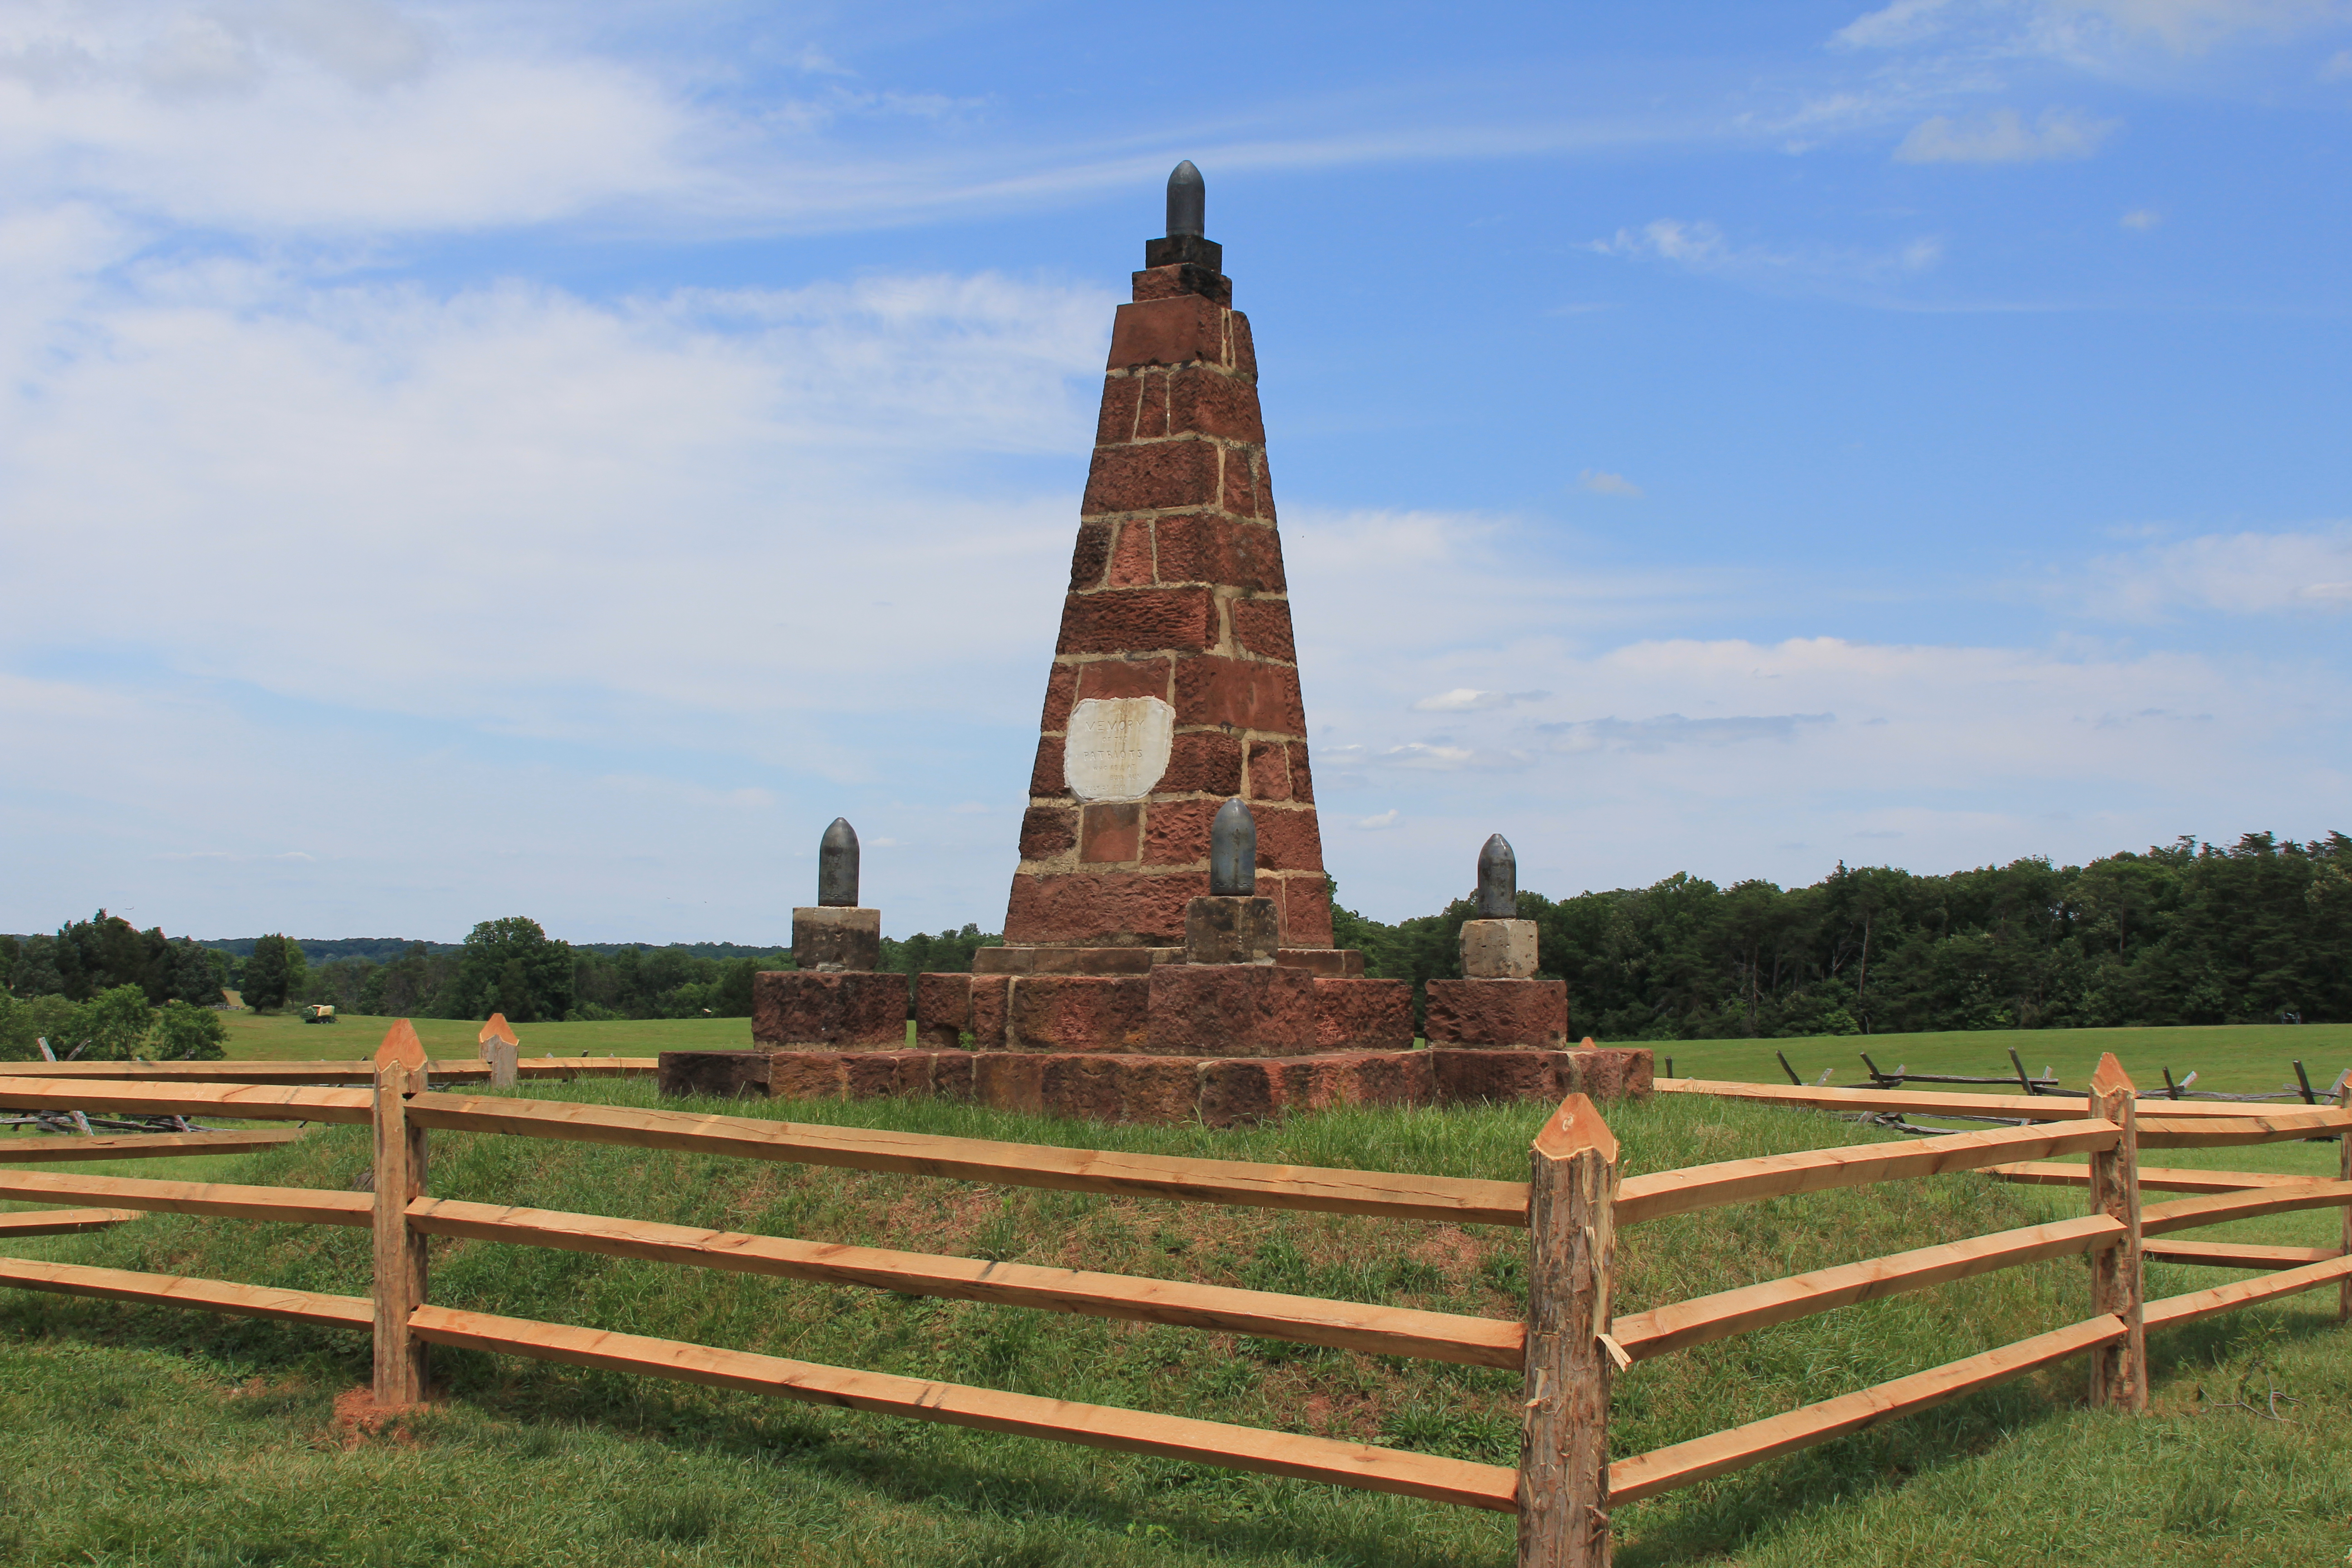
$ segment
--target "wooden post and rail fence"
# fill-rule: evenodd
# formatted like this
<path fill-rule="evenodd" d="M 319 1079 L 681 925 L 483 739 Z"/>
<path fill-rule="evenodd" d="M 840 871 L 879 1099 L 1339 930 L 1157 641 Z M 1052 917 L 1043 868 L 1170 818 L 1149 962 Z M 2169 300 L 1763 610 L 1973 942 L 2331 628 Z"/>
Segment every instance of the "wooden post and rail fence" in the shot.
<path fill-rule="evenodd" d="M 149 1070 L 137 1079 L 47 1072 L 0 1077 L 0 1107 L 371 1125 L 376 1163 L 372 1194 L 75 1175 L 16 1169 L 64 1159 L 246 1152 L 301 1136 L 296 1129 L 0 1141 L 0 1199 L 106 1205 L 0 1215 L 0 1236 L 89 1231 L 152 1211 L 372 1228 L 373 1296 L 358 1298 L 0 1258 L 0 1285 L 350 1327 L 373 1334 L 374 1398 L 390 1406 L 424 1398 L 430 1345 L 462 1346 L 1415 1497 L 1516 1514 L 1524 1568 L 1589 1568 L 1611 1559 L 1611 1510 L 2084 1355 L 2093 1402 L 2130 1411 L 2146 1407 L 2146 1332 L 2337 1282 L 2340 1310 L 2352 1315 L 2352 1138 L 2336 1179 L 2142 1169 L 2138 1152 L 2338 1137 L 2352 1125 L 2352 1089 L 2332 1107 L 2273 1110 L 2169 1102 L 2145 1118 L 2112 1056 L 2083 1100 L 1868 1091 L 1664 1079 L 1660 1089 L 1810 1106 L 2034 1117 L 2030 1124 L 1747 1159 L 1621 1178 L 1617 1142 L 1590 1100 L 1571 1095 L 1537 1132 L 1526 1183 L 1108 1152 L 668 1110 L 439 1091 L 415 1033 L 404 1021 L 388 1033 L 363 1088 L 226 1081 L 227 1073 Z M 799 1362 L 745 1352 L 436 1307 L 429 1301 L 425 1243 L 439 1235 L 1232 1332 L 1388 1354 L 1523 1371 L 1522 1459 L 1514 1467 Z M 1531 1261 L 1527 1317 L 1510 1321 L 1148 1279 L 898 1252 L 430 1196 L 426 1138 L 434 1131 L 554 1139 L 1116 1195 L 1528 1228 Z M 1608 1458 L 1611 1381 L 1648 1358 L 1862 1301 L 2072 1253 L 2089 1255 L 2092 1295 L 2084 1321 L 1947 1364 L 1642 1455 Z M 2015 1180 L 2087 1185 L 2089 1215 L 1829 1268 L 1617 1317 L 1610 1299 L 1619 1231 L 1648 1220 L 1780 1196 L 1969 1171 Z M 2345 1250 L 2168 1242 L 2175 1232 L 2263 1215 L 2328 1206 L 2346 1210 Z M 2153 1302 L 2142 1297 L 2145 1258 L 2261 1270 L 2260 1277 Z M 2143 1205 L 2146 1189 L 2192 1194 Z M 2087 1154 L 2088 1167 L 2043 1163 Z"/>

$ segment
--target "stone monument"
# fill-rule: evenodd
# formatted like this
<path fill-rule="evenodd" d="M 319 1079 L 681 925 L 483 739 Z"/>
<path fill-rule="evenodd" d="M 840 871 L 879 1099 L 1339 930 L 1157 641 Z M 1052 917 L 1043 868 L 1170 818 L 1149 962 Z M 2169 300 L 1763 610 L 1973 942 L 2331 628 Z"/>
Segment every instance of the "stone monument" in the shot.
<path fill-rule="evenodd" d="M 919 975 L 913 995 L 917 1048 L 903 1050 L 904 977 L 874 973 L 879 917 L 856 907 L 856 837 L 837 821 L 849 858 L 845 893 L 821 856 L 819 908 L 794 911 L 795 971 L 757 977 L 753 1057 L 729 1082 L 782 1096 L 950 1093 L 1011 1109 L 1129 1121 L 1198 1118 L 1217 1125 L 1341 1102 L 1429 1103 L 1496 1096 L 1555 1100 L 1574 1090 L 1606 1099 L 1649 1090 L 1649 1052 L 1565 1049 L 1565 986 L 1535 978 L 1534 931 L 1499 890 L 1465 937 L 1465 980 L 1430 984 L 1428 1050 L 1417 1049 L 1409 984 L 1366 976 L 1361 953 L 1334 947 L 1286 575 L 1269 480 L 1251 331 L 1204 226 L 1204 184 L 1189 161 L 1169 177 L 1166 235 L 1145 242 L 1145 264 L 1113 323 L 1097 437 L 1045 699 L 1001 946 L 980 951 L 971 973 Z M 664 1055 L 665 1092 L 715 1092 L 688 1072 L 684 1052 Z M 1481 859 L 1481 885 L 1509 871 L 1510 848 L 1497 835 Z"/>

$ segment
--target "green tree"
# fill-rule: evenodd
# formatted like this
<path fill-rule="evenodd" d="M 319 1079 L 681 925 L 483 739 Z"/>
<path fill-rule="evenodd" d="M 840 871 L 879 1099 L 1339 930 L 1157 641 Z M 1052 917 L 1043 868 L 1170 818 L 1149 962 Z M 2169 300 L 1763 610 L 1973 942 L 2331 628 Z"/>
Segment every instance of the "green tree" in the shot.
<path fill-rule="evenodd" d="M 175 998 L 164 1004 L 157 1016 L 153 1035 L 153 1056 L 158 1060 L 215 1060 L 224 1058 L 227 1031 L 217 1011 Z"/>
<path fill-rule="evenodd" d="M 243 966 L 242 999 L 247 1006 L 258 1012 L 285 1006 L 289 995 L 297 993 L 307 970 L 299 945 L 282 934 L 275 933 L 260 937 Z"/>
<path fill-rule="evenodd" d="M 573 958 L 568 943 L 549 939 L 538 922 L 521 916 L 480 922 L 468 934 L 458 955 L 457 981 L 448 1008 L 449 1016 L 479 1018 L 501 1011 L 514 1024 L 562 1020 L 572 1008 Z"/>
<path fill-rule="evenodd" d="M 149 1004 L 143 988 L 134 983 L 106 989 L 76 1008 L 64 1024 L 62 1037 L 50 1037 L 51 1047 L 59 1058 L 78 1055 L 80 1060 L 125 1060 L 131 1057 L 155 1025 L 155 1009 Z"/>

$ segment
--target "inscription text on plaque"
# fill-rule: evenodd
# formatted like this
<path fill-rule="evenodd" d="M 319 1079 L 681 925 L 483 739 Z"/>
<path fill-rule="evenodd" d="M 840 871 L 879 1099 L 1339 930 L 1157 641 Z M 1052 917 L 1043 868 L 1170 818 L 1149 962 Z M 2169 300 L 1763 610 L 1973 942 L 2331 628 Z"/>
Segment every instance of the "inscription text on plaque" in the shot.
<path fill-rule="evenodd" d="M 1071 790 L 1084 802 L 1141 799 L 1158 783 L 1170 763 L 1176 713 L 1168 703 L 1152 696 L 1118 699 L 1091 699 L 1076 702 L 1069 719 L 1065 747 L 1065 778 Z"/>

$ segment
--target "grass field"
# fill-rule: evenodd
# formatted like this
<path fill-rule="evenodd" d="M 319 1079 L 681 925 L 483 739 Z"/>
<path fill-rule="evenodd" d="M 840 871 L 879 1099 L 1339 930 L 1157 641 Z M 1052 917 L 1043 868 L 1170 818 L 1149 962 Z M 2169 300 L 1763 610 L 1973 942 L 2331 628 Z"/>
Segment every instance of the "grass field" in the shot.
<path fill-rule="evenodd" d="M 442 1353 L 443 1403 L 396 1431 L 367 1436 L 339 1426 L 332 1400 L 367 1373 L 357 1335 L 5 1291 L 0 1300 L 0 1553 L 18 1563 L 894 1563 L 1044 1568 L 1063 1564 L 1505 1564 L 1509 1521 L 1429 1504 L 482 1355 Z M 1620 1561 L 1628 1564 L 2341 1563 L 2352 1542 L 2352 1385 L 2330 1292 L 2157 1337 L 2157 1407 L 2140 1420 L 2081 1408 L 2076 1365 L 1619 1513 Z M 1516 1376 L 1206 1334 L 471 1243 L 436 1244 L 434 1299 L 443 1303 L 1510 1462 L 1516 1444 Z M 1522 1233 L 1192 1206 L 488 1137 L 435 1135 L 433 1190 L 455 1196 L 1512 1316 L 1523 1310 Z M 2088 1314 L 2081 1262 L 2062 1260 L 1849 1310 L 1643 1363 L 1619 1381 L 1612 1436 L 1632 1453 L 1933 1364 Z M 2081 1194 L 1959 1177 L 1790 1199 L 1637 1226 L 1622 1242 L 1621 1311 L 1843 1260 L 2080 1212 Z M 753 1114 L 1097 1146 L 1501 1177 L 1521 1176 L 1538 1107 L 1339 1111 L 1259 1130 L 1074 1126 L 935 1101 L 752 1106 Z M 20 1242 L 22 1254 L 358 1294 L 366 1289 L 366 1234 L 154 1216 L 102 1235 Z M 1609 1109 L 1631 1172 L 1874 1136 L 1820 1115 L 1680 1097 Z M 346 1187 L 368 1163 L 363 1129 L 317 1128 L 297 1146 L 202 1168 L 213 1179 Z M 2165 1154 L 2165 1162 L 2333 1172 L 2333 1145 Z M 612 1080 L 527 1088 L 533 1097 L 651 1103 L 650 1085 Z M 2331 1241 L 2337 1218 L 2322 1213 L 2244 1226 L 2269 1240 Z M 2156 1266 L 2152 1296 L 2216 1283 L 2214 1272 Z"/>

